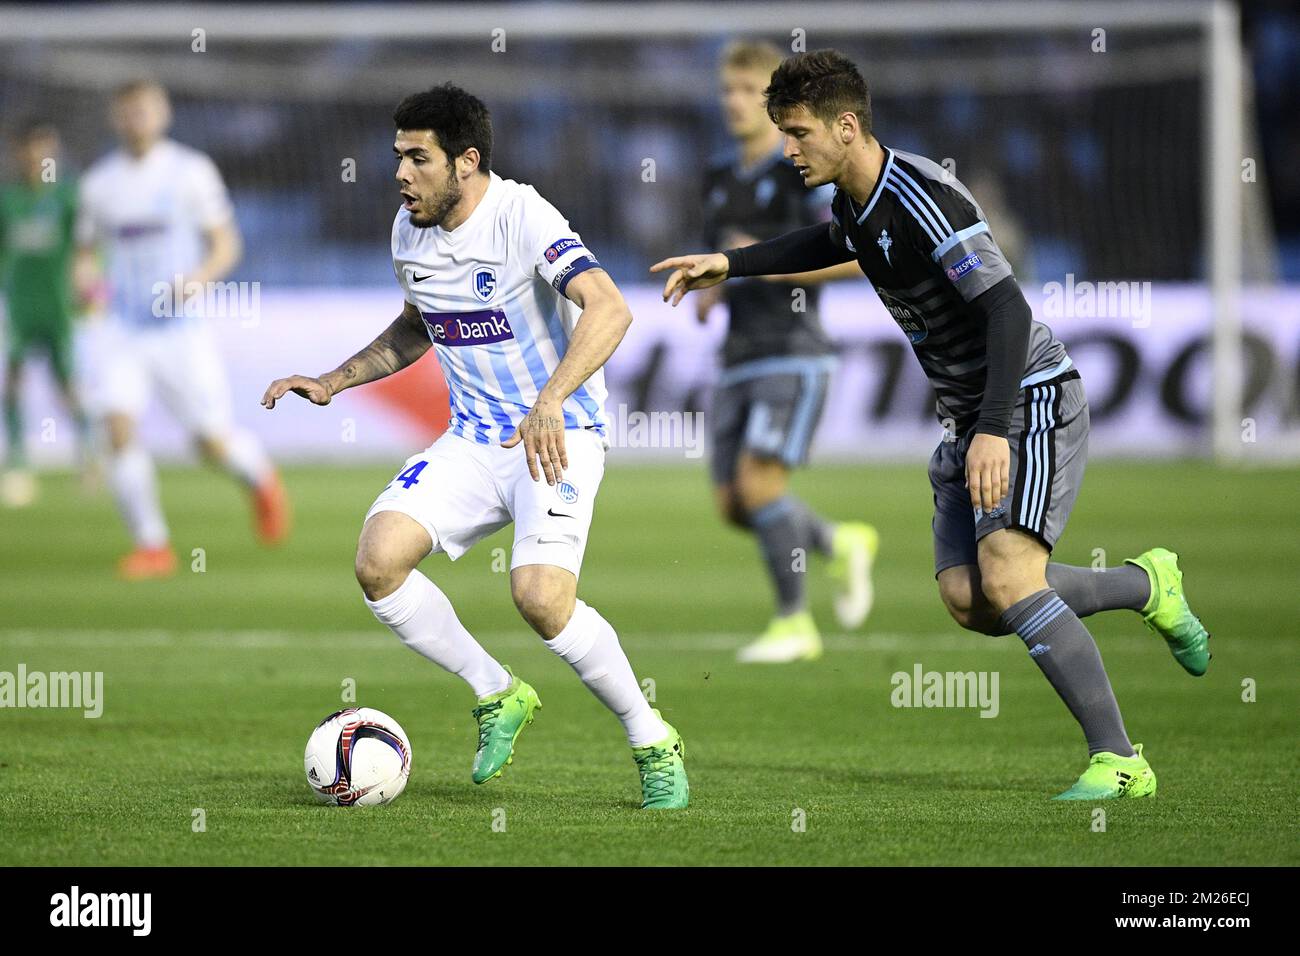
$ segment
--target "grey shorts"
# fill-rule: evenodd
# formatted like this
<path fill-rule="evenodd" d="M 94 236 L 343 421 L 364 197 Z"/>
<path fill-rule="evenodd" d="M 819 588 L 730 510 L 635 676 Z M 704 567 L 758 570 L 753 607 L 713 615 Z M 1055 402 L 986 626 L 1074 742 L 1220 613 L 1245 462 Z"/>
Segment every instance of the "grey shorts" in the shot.
<path fill-rule="evenodd" d="M 1010 447 L 1010 497 L 989 514 L 972 508 L 965 482 L 965 454 L 974 433 L 965 435 L 956 442 L 942 442 L 931 457 L 929 472 L 935 503 L 933 526 L 936 574 L 952 566 L 977 564 L 977 540 L 1001 528 L 1016 528 L 1034 536 L 1051 551 L 1063 531 L 1081 486 L 1086 463 L 1089 420 L 1087 398 L 1077 370 L 1071 370 L 1056 378 L 1021 390 L 1008 435 Z"/>
<path fill-rule="evenodd" d="M 763 360 L 725 372 L 714 390 L 711 409 L 711 477 L 715 485 L 728 484 L 734 479 L 740 454 L 746 451 L 758 457 L 780 460 L 790 469 L 806 462 L 812 439 L 823 412 L 834 360 L 817 357 L 801 360 L 792 357 L 767 364 Z"/>

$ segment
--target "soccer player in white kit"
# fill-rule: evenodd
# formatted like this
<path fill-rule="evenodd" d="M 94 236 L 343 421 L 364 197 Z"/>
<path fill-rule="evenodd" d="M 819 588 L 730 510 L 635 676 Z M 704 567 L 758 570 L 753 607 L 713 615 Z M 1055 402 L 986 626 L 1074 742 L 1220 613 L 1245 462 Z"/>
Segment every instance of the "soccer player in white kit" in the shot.
<path fill-rule="evenodd" d="M 134 81 L 115 91 L 111 117 L 122 147 L 96 162 L 82 179 L 79 199 L 77 282 L 83 301 L 102 300 L 104 317 L 88 329 L 87 405 L 106 428 L 109 449 L 108 476 L 118 506 L 133 538 L 134 550 L 120 561 L 119 572 L 130 580 L 174 574 L 177 563 L 160 503 L 153 460 L 136 436 L 136 424 L 154 389 L 195 441 L 205 458 L 226 470 L 249 489 L 259 536 L 266 544 L 278 543 L 288 531 L 287 503 L 277 473 L 255 436 L 233 424 L 228 382 L 204 322 L 205 303 L 213 298 L 193 291 L 209 289 L 233 269 L 241 255 L 241 242 L 226 189 L 215 165 L 206 155 L 165 137 L 172 116 L 166 92 L 153 81 Z"/>
<path fill-rule="evenodd" d="M 514 521 L 510 592 L 522 617 L 622 722 L 640 773 L 643 809 L 684 808 L 690 799 L 681 736 L 647 702 L 611 624 L 577 597 L 577 582 L 608 445 L 602 367 L 622 338 L 632 318 L 619 290 L 562 215 L 532 188 L 490 172 L 492 126 L 483 102 L 449 83 L 406 98 L 395 111 L 397 178 L 403 201 L 392 230 L 393 266 L 405 300 L 402 313 L 377 339 L 338 368 L 315 378 L 297 375 L 272 382 L 262 401 L 269 408 L 290 391 L 322 406 L 341 390 L 386 377 L 418 360 L 432 345 L 449 389 L 451 416 L 448 430 L 428 448 L 410 458 L 367 513 L 356 556 L 356 574 L 371 611 L 409 647 L 467 682 L 477 697 L 479 740 L 471 776 L 476 784 L 497 777 L 511 760 L 516 739 L 541 705 L 535 690 L 492 657 L 460 623 L 448 599 L 416 566 L 433 551 L 457 559 L 483 538 Z"/>

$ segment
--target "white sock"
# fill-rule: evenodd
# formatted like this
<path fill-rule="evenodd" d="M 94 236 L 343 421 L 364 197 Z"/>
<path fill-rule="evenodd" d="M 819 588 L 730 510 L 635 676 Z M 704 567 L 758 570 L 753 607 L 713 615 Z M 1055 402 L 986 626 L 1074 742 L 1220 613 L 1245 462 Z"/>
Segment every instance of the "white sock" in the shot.
<path fill-rule="evenodd" d="M 510 676 L 499 663 L 488 654 L 459 621 L 449 600 L 431 580 L 417 570 L 413 570 L 401 586 L 390 595 L 367 604 L 378 620 L 392 629 L 405 645 L 467 682 L 479 699 L 504 690 L 510 685 Z"/>
<path fill-rule="evenodd" d="M 545 644 L 556 654 L 570 664 L 588 689 L 618 717 L 623 724 L 630 744 L 635 748 L 662 741 L 669 734 L 666 727 L 647 702 L 613 628 L 595 609 L 577 599 L 572 617 L 560 634 Z"/>
<path fill-rule="evenodd" d="M 257 438 L 247 429 L 233 428 L 224 440 L 226 458 L 224 465 L 229 472 L 248 486 L 255 488 L 259 486 L 273 474 L 273 466 Z"/>
<path fill-rule="evenodd" d="M 158 497 L 156 474 L 152 458 L 144 448 L 137 444 L 132 444 L 125 449 L 112 455 L 109 462 L 109 480 L 119 511 L 127 525 L 134 542 L 138 547 L 157 548 L 168 544 L 169 535 Z"/>

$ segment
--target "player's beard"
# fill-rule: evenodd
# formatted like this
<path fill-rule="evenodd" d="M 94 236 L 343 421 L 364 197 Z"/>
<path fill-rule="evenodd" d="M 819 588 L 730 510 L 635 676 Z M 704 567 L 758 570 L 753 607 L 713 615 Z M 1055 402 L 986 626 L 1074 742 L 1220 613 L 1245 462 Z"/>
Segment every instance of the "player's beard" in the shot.
<path fill-rule="evenodd" d="M 428 217 L 418 217 L 412 213 L 409 222 L 417 228 L 429 228 L 439 225 L 460 201 L 462 197 L 462 188 L 454 173 L 454 168 L 448 163 L 449 175 L 447 187 L 437 199 Z"/>

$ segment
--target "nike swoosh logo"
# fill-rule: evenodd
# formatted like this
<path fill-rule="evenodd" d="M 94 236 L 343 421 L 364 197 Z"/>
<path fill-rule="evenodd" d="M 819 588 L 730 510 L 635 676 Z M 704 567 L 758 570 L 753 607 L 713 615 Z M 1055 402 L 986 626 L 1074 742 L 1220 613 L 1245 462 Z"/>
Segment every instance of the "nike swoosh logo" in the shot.
<path fill-rule="evenodd" d="M 437 274 L 431 273 L 427 275 L 421 276 L 413 272 L 412 275 L 412 281 L 416 282 L 420 282 L 432 277 Z"/>
<path fill-rule="evenodd" d="M 574 517 L 573 515 L 558 513 L 554 512 L 553 509 L 548 509 L 547 514 L 554 517 L 561 517 L 570 518 Z"/>

